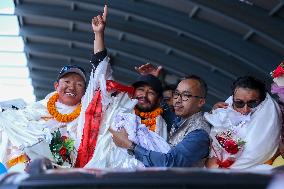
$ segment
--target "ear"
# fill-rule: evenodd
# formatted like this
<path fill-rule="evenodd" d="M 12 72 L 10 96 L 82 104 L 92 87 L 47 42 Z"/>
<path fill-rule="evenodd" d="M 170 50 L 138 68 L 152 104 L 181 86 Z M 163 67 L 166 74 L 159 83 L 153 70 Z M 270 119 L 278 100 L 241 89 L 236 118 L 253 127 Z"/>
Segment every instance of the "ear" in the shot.
<path fill-rule="evenodd" d="M 54 81 L 54 87 L 57 92 L 57 89 L 59 85 L 60 84 L 56 81 L 55 83 Z"/>
<path fill-rule="evenodd" d="M 205 98 L 200 98 L 199 101 L 198 105 L 200 109 L 201 108 L 202 108 L 206 102 Z"/>

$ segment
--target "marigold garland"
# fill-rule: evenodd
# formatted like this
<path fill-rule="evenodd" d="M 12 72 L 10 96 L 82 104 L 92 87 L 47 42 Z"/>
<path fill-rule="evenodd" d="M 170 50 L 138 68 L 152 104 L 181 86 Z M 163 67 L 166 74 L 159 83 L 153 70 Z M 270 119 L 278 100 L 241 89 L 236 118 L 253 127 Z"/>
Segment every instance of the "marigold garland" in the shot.
<path fill-rule="evenodd" d="M 10 168 L 15 165 L 20 163 L 24 163 L 29 162 L 29 159 L 26 154 L 23 154 L 15 158 L 8 160 L 7 163 L 6 162 L 8 168 Z"/>
<path fill-rule="evenodd" d="M 81 103 L 72 113 L 68 114 L 62 114 L 57 111 L 55 104 L 59 97 L 59 95 L 60 94 L 56 93 L 48 100 L 47 105 L 48 112 L 53 116 L 53 118 L 60 122 L 64 122 L 65 123 L 70 122 L 74 120 L 79 116 L 81 109 Z"/>
<path fill-rule="evenodd" d="M 156 131 L 156 117 L 162 114 L 163 110 L 159 107 L 160 108 L 156 108 L 154 111 L 148 112 L 140 112 L 136 107 L 135 110 L 135 114 L 139 116 L 141 119 L 141 123 L 146 125 L 146 127 L 150 130 L 154 132 Z"/>

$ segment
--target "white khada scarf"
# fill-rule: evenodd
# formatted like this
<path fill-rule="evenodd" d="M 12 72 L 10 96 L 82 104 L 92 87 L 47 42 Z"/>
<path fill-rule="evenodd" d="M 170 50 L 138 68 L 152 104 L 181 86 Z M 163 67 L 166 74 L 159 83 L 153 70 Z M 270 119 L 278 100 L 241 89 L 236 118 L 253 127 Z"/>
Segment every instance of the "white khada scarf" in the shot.
<path fill-rule="evenodd" d="M 112 72 L 109 63 L 109 59 L 107 56 L 97 67 L 91 75 L 89 85 L 83 98 L 82 103 L 83 112 L 91 101 L 96 89 L 101 89 L 103 112 L 104 115 L 101 123 L 96 146 L 92 159 L 86 164 L 85 168 L 131 168 L 144 167 L 143 164 L 128 154 L 126 150 L 118 147 L 114 144 L 110 132 L 107 130 L 111 127 L 116 130 L 124 127 L 129 135 L 128 138 L 138 144 L 148 149 L 166 153 L 170 148 L 166 141 L 167 133 L 167 128 L 165 122 L 160 115 L 156 118 L 157 124 L 155 133 L 147 129 L 145 125 L 141 124 L 141 121 L 139 117 L 135 115 L 134 108 L 138 100 L 129 98 L 127 93 L 119 93 L 116 97 L 110 95 L 112 94 L 106 91 L 106 80 L 112 80 Z M 81 139 L 83 129 L 82 124 L 79 124 L 77 129 L 78 143 Z M 79 117 L 79 122 L 84 122 L 84 117 Z"/>
<path fill-rule="evenodd" d="M 227 109 L 220 108 L 212 111 L 212 113 L 205 113 L 205 117 L 208 122 L 213 126 L 211 130 L 211 137 L 215 137 L 213 133 L 215 133 L 222 128 L 232 128 L 236 130 L 240 137 L 246 142 L 243 151 L 233 164 L 229 167 L 232 169 L 243 169 L 267 167 L 268 166 L 262 166 L 265 162 L 271 159 L 277 151 L 280 137 L 280 133 L 282 120 L 281 115 L 280 109 L 278 105 L 271 97 L 267 92 L 265 100 L 258 105 L 249 115 L 243 115 L 235 111 L 232 107 L 232 96 L 225 101 L 230 105 Z M 241 122 L 243 123 L 236 125 L 236 123 L 240 123 Z"/>

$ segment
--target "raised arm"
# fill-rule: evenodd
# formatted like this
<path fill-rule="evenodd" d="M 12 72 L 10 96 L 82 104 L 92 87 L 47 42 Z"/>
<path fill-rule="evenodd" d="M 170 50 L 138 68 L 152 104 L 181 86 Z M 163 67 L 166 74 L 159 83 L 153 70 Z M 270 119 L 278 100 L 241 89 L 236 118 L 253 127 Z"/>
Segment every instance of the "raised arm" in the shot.
<path fill-rule="evenodd" d="M 95 35 L 94 46 L 94 54 L 95 54 L 104 50 L 105 49 L 104 36 L 104 32 L 106 24 L 107 14 L 107 5 L 105 5 L 103 15 L 99 15 L 93 18 L 92 21 L 92 28 Z"/>

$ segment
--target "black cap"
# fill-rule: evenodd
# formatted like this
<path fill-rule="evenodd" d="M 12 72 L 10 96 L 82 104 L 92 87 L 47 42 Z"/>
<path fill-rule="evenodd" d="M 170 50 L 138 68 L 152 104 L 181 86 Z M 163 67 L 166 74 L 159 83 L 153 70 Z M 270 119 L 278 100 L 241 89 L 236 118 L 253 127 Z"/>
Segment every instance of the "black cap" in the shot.
<path fill-rule="evenodd" d="M 57 81 L 62 78 L 62 77 L 68 73 L 76 73 L 80 75 L 84 80 L 86 83 L 86 77 L 85 70 L 82 68 L 76 65 L 65 65 L 65 67 L 64 65 L 58 75 L 57 80 Z"/>
<path fill-rule="evenodd" d="M 160 96 L 162 96 L 162 92 L 163 90 L 161 81 L 156 77 L 150 74 L 146 75 L 142 75 L 131 85 L 135 88 L 139 87 L 140 86 L 145 84 L 151 86 L 156 93 Z"/>

